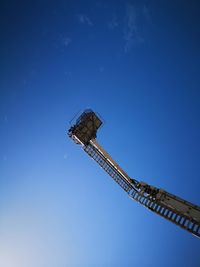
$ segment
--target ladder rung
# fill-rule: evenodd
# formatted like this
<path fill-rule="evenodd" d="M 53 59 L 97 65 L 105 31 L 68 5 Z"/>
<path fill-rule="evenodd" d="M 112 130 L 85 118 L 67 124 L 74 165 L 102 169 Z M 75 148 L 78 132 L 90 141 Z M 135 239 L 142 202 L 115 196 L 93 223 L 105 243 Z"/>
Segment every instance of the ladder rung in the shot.
<path fill-rule="evenodd" d="M 176 223 L 179 224 L 180 220 L 181 222 L 182 216 L 180 215 L 177 216 L 178 219 L 176 219 Z"/>
<path fill-rule="evenodd" d="M 140 200 L 141 196 L 139 193 L 136 199 L 138 202 Z"/>
<path fill-rule="evenodd" d="M 159 213 L 162 207 L 161 205 L 158 205 L 157 209 L 156 207 L 156 212 Z"/>
<path fill-rule="evenodd" d="M 147 201 L 147 197 L 146 199 L 145 196 L 142 202 L 143 205 L 145 205 Z"/>
<path fill-rule="evenodd" d="M 197 227 L 195 231 L 197 233 L 199 233 L 200 227 L 198 224 Z"/>
<path fill-rule="evenodd" d="M 146 206 L 150 208 L 151 204 L 152 206 L 152 202 L 149 198 L 148 201 L 146 204 Z"/>
<path fill-rule="evenodd" d="M 156 210 L 156 209 L 158 205 L 155 201 L 155 205 L 154 203 L 152 208 L 154 209 L 152 210 Z"/>
<path fill-rule="evenodd" d="M 186 217 L 183 216 L 181 220 L 180 219 L 179 223 L 183 228 L 184 226 L 184 224 L 186 220 Z"/>
<path fill-rule="evenodd" d="M 191 230 L 195 232 L 198 226 L 196 223 L 194 223 Z"/>
<path fill-rule="evenodd" d="M 165 210 L 165 206 L 164 208 L 163 205 L 159 212 L 159 214 L 161 214 L 162 215 Z"/>
<path fill-rule="evenodd" d="M 171 221 L 171 218 L 173 214 L 173 213 L 170 209 L 168 216 L 168 217 Z"/>
<path fill-rule="evenodd" d="M 186 219 L 184 223 L 184 227 L 188 228 L 190 220 L 188 219 Z"/>
<path fill-rule="evenodd" d="M 155 202 L 152 201 L 149 207 L 152 208 Z"/>
<path fill-rule="evenodd" d="M 179 214 L 174 213 L 172 217 L 172 220 L 175 222 L 178 215 Z M 175 216 L 174 217 L 174 215 L 175 215 Z"/>

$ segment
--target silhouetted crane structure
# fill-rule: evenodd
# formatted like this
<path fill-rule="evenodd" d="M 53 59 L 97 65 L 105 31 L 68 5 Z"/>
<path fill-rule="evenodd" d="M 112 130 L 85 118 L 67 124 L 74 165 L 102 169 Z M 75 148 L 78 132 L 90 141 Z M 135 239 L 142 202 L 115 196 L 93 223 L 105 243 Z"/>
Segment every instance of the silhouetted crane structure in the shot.
<path fill-rule="evenodd" d="M 194 235 L 200 238 L 200 207 L 178 197 L 162 189 L 157 188 L 144 182 L 140 182 L 135 179 L 129 177 L 129 176 L 96 141 L 97 130 L 99 129 L 102 124 L 102 120 L 91 110 L 85 110 L 78 118 L 73 126 L 69 129 L 68 133 L 69 137 L 73 139 L 76 144 L 80 144 L 85 152 L 99 164 L 121 187 L 128 195 L 132 199 L 136 201 L 153 212 L 170 221 L 183 229 L 188 231 Z"/>

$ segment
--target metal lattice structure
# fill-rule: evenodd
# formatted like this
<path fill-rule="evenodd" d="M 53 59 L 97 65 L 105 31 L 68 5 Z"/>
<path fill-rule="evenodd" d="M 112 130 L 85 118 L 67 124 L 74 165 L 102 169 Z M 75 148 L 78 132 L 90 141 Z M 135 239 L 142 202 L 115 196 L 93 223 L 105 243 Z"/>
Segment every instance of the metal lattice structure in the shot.
<path fill-rule="evenodd" d="M 180 227 L 198 237 L 200 237 L 200 207 L 171 194 L 166 191 L 136 180 L 131 178 L 127 174 L 96 141 L 96 137 L 97 131 L 103 123 L 98 116 L 91 110 L 85 110 L 76 121 L 74 125 L 70 128 L 68 133 L 69 137 L 73 139 L 76 144 L 80 144 L 88 155 L 92 158 L 111 176 L 114 181 L 120 185 L 123 190 L 127 193 L 130 198 L 141 204 L 150 210 Z"/>

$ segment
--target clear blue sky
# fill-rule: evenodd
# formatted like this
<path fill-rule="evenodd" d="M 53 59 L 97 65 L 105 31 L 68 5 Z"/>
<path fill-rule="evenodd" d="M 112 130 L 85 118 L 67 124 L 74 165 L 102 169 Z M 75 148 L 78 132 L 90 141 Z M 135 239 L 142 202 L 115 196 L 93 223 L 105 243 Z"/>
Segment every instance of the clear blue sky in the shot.
<path fill-rule="evenodd" d="M 162 188 L 187 200 L 200 205 L 200 144 L 199 140 L 200 132 L 200 6 L 199 1 L 42 1 L 8 1 L 2 0 L 0 6 L 1 35 L 0 50 L 0 225 L 0 267 L 129 267 L 133 266 L 148 267 L 167 266 L 196 267 L 200 266 L 200 240 L 130 200 L 117 184 L 75 144 L 66 135 L 70 121 L 77 112 L 89 107 L 98 112 L 103 118 L 105 123 L 98 135 L 98 141 L 112 156 L 130 176 Z"/>

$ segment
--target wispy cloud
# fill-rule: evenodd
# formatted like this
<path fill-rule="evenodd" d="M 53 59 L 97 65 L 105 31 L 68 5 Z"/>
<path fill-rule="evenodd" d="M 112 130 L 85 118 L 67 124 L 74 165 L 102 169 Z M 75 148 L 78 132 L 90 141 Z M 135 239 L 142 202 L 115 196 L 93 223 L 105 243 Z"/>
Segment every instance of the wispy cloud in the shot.
<path fill-rule="evenodd" d="M 119 26 L 119 25 L 116 15 L 113 15 L 112 19 L 108 22 L 108 25 L 109 29 L 113 30 L 114 29 Z"/>
<path fill-rule="evenodd" d="M 85 14 L 79 14 L 78 17 L 79 22 L 82 24 L 86 24 L 90 26 L 93 26 L 93 23 L 89 17 Z"/>
<path fill-rule="evenodd" d="M 138 27 L 136 21 L 137 17 L 136 8 L 133 6 L 135 5 L 127 4 L 126 6 L 125 23 L 124 32 L 125 46 L 124 48 L 125 52 L 129 52 L 135 42 L 139 42 L 140 40 L 140 38 L 138 32 Z"/>
<path fill-rule="evenodd" d="M 125 43 L 124 50 L 127 54 L 132 48 L 134 44 L 139 44 L 144 42 L 142 27 L 144 24 L 144 22 L 149 22 L 151 19 L 149 10 L 146 5 L 138 7 L 132 4 L 127 4 L 126 7 L 125 20 L 124 33 L 124 37 Z"/>
<path fill-rule="evenodd" d="M 68 37 L 64 37 L 63 40 L 63 44 L 66 48 L 72 41 L 72 39 Z"/>
<path fill-rule="evenodd" d="M 62 34 L 60 34 L 60 37 L 59 37 L 61 45 L 63 46 L 61 47 L 65 47 L 65 48 L 69 46 L 72 41 L 72 39 L 70 37 L 66 36 L 65 36 Z"/>
<path fill-rule="evenodd" d="M 143 7 L 143 14 L 147 22 L 151 22 L 151 17 L 149 9 L 145 4 Z"/>

